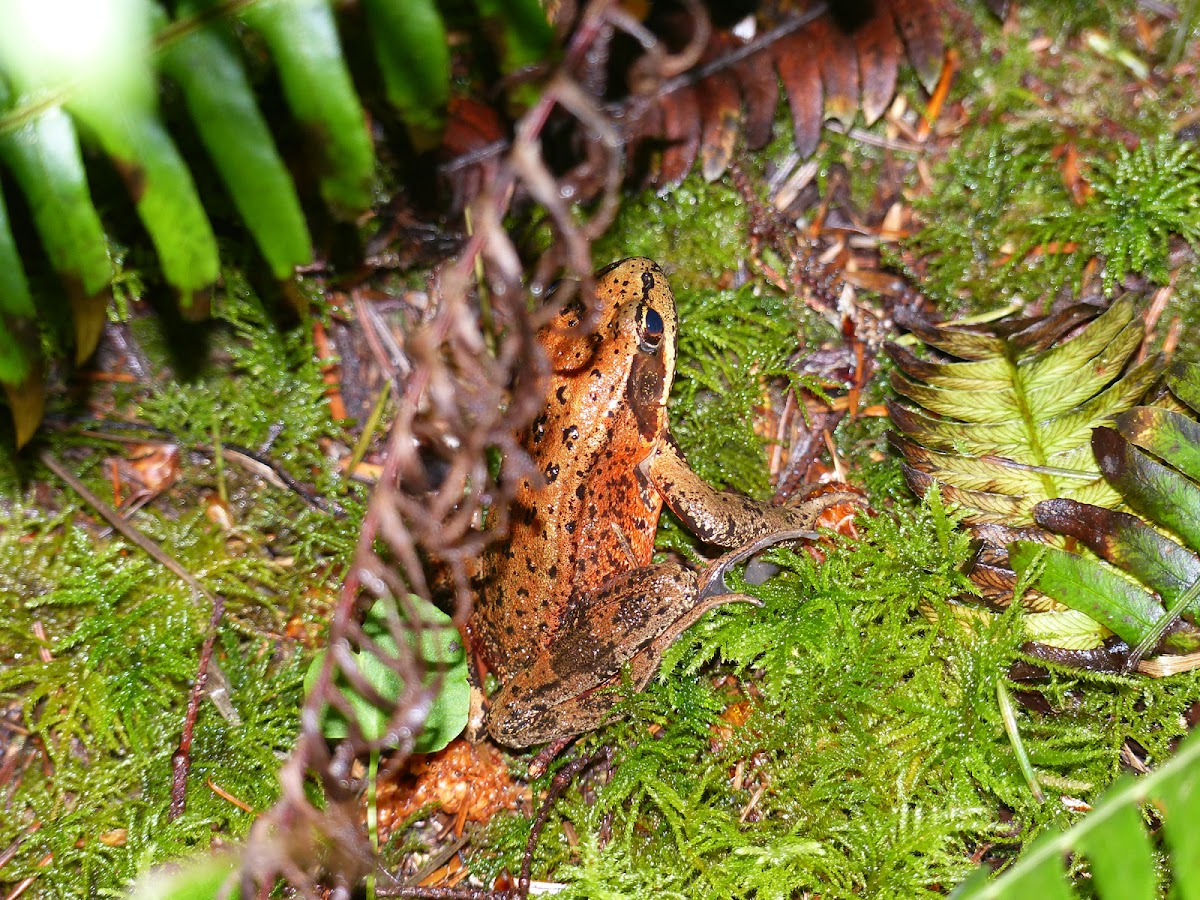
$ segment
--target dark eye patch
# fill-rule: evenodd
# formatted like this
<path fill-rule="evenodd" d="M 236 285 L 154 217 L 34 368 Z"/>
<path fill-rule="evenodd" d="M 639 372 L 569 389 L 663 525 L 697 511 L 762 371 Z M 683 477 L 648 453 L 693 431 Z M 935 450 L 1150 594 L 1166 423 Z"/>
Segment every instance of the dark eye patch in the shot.
<path fill-rule="evenodd" d="M 659 313 L 652 308 L 647 310 L 644 323 L 644 331 L 647 336 L 654 336 L 661 337 L 664 330 L 664 323 Z"/>
<path fill-rule="evenodd" d="M 642 352 L 652 353 L 656 351 L 661 343 L 665 326 L 661 316 L 655 309 L 644 307 L 640 310 L 639 333 L 639 345 Z"/>

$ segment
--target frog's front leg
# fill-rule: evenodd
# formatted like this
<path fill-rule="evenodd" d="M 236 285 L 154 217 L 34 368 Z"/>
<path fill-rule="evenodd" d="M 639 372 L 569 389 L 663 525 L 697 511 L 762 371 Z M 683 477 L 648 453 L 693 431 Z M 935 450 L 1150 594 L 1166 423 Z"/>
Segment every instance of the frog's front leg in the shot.
<path fill-rule="evenodd" d="M 823 495 L 793 506 L 776 506 L 735 493 L 715 490 L 691 470 L 674 440 L 668 436 L 658 442 L 651 453 L 639 466 L 641 472 L 661 494 L 667 507 L 681 520 L 687 529 L 705 542 L 723 547 L 738 547 L 774 533 L 799 530 L 811 530 L 822 512 L 833 505 L 846 502 L 862 503 L 862 499 L 853 493 L 840 492 Z"/>
<path fill-rule="evenodd" d="M 604 688 L 619 686 L 622 666 L 627 666 L 634 690 L 641 690 L 653 675 L 667 647 L 705 612 L 722 603 L 750 599 L 739 595 L 710 595 L 701 588 L 695 573 L 673 562 L 640 568 L 617 576 L 592 593 L 573 599 L 548 648 L 527 668 L 514 675 L 491 699 L 487 730 L 498 743 L 513 747 L 523 747 L 584 733 L 603 724 L 622 694 Z"/>

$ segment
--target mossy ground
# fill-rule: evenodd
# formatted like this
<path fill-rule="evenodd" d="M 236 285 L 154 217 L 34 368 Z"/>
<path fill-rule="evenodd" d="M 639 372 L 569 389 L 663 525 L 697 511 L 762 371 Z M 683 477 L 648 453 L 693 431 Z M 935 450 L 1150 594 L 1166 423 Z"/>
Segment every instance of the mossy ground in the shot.
<path fill-rule="evenodd" d="M 123 390 L 112 401 L 149 427 L 138 432 L 153 440 L 163 428 L 181 449 L 181 476 L 177 484 L 129 520 L 228 603 L 215 654 L 238 720 L 224 719 L 213 703 L 202 702 L 195 734 L 186 813 L 168 821 L 172 763 L 208 617 L 208 602 L 107 527 L 64 485 L 28 459 L 4 461 L 0 529 L 0 646 L 4 646 L 0 691 L 18 737 L 8 745 L 16 777 L 3 787 L 7 812 L 0 819 L 0 844 L 18 849 L 2 873 L 9 888 L 31 876 L 30 896 L 63 898 L 119 895 L 137 874 L 153 863 L 240 838 L 278 795 L 277 769 L 295 737 L 305 657 L 322 630 L 330 596 L 354 543 L 361 514 L 361 487 L 348 490 L 317 443 L 336 434 L 322 396 L 325 387 L 304 328 L 280 331 L 236 273 L 229 273 L 208 337 L 222 363 L 189 380 L 164 379 L 148 390 Z M 107 458 L 124 456 L 123 445 L 80 436 L 81 426 L 45 431 L 37 446 L 61 458 L 100 497 L 113 495 Z M 217 445 L 261 448 L 272 434 L 268 455 L 320 495 L 336 498 L 347 513 L 343 518 L 314 510 L 297 495 L 252 477 L 222 457 Z M 170 361 L 154 320 L 140 319 L 134 326 L 156 369 Z M 234 518 L 230 531 L 204 515 L 207 497 L 226 497 Z"/>
<path fill-rule="evenodd" d="M 1134 740 L 1154 762 L 1164 759 L 1200 695 L 1200 677 L 1188 674 L 1160 681 L 1054 672 L 1017 716 L 1022 738 L 1050 799 L 1034 800 L 999 721 L 995 692 L 1020 644 L 1019 611 L 970 629 L 945 611 L 947 599 L 967 587 L 958 570 L 969 550 L 949 511 L 911 497 L 882 440 L 883 420 L 864 418 L 843 424 L 836 441 L 880 515 L 862 521 L 860 537 L 833 541 L 820 565 L 804 554 L 776 551 L 780 575 L 755 591 L 765 605 L 719 609 L 677 643 L 648 692 L 627 701 L 629 718 L 581 741 L 578 752 L 614 747 L 613 773 L 558 803 L 535 860 L 535 875 L 567 883 L 569 897 L 792 897 L 816 889 L 825 897 L 916 897 L 943 893 L 968 871 L 975 851 L 1014 852 L 1039 829 L 1077 817 L 1067 799 L 1091 800 L 1121 771 L 1121 747 Z M 230 601 L 217 652 L 240 725 L 202 705 L 186 815 L 167 822 L 170 767 L 208 613 L 185 586 L 104 527 L 71 493 L 27 458 L 4 463 L 0 509 L 0 697 L 25 736 L 11 746 L 35 759 L 5 791 L 0 846 L 17 848 L 0 873 L 6 890 L 33 876 L 27 897 L 91 897 L 119 893 L 135 873 L 163 859 L 239 838 L 276 795 L 275 767 L 294 736 L 304 659 L 353 544 L 363 498 L 333 471 L 319 441 L 345 437 L 329 419 L 307 329 L 277 327 L 240 275 L 230 271 L 209 342 L 215 357 L 199 376 L 116 393 L 114 405 L 135 403 L 140 421 L 173 431 L 184 450 L 181 482 L 135 518 L 136 524 Z M 1200 164 L 1183 124 L 1196 99 L 1192 77 L 1140 82 L 1128 60 L 1162 61 L 1175 39 L 1169 30 L 1137 30 L 1120 9 L 1024 4 L 1004 26 L 978 13 L 981 46 L 967 46 L 951 106 L 960 124 L 923 148 L 932 178 L 924 182 L 915 155 L 902 167 L 921 228 L 897 253 L 945 310 L 996 308 L 1015 296 L 1045 302 L 1096 277 L 1094 255 L 1101 252 L 1130 275 L 1175 283 L 1164 324 L 1179 316 L 1185 338 L 1200 326 L 1196 267 L 1177 237 L 1200 227 L 1196 193 L 1167 203 L 1165 188 L 1195 178 Z M 752 430 L 760 379 L 785 368 L 789 354 L 832 337 L 828 325 L 756 278 L 740 289 L 718 288 L 718 277 L 743 263 L 748 242 L 745 206 L 727 184 L 707 186 L 694 176 L 672 192 L 627 200 L 618 226 L 594 251 L 597 261 L 646 254 L 665 264 L 679 297 L 683 330 L 671 425 L 696 469 L 710 481 L 763 496 L 769 491 L 762 442 Z M 297 496 L 243 475 L 203 445 L 260 447 L 274 434 L 268 454 L 348 510 L 344 519 L 314 511 Z M 834 165 L 850 173 L 852 202 L 870 205 L 884 150 L 835 136 L 823 146 L 819 185 Z M 518 867 L 530 820 L 504 815 L 477 844 L 471 864 L 481 876 Z M 99 493 L 107 487 L 106 446 L 73 430 L 40 439 Z M 229 497 L 237 527 L 228 533 L 204 516 L 201 496 Z M 1071 146 L 1092 193 L 1076 196 L 1063 161 Z M 154 324 L 139 319 L 145 347 L 159 347 Z M 1125 149 L 1139 142 L 1164 154 L 1142 159 Z M 686 536 L 665 528 L 660 544 L 682 546 Z M 1101 183 L 1129 159 L 1132 175 Z M 777 147 L 748 164 L 759 175 Z M 214 791 L 212 783 L 250 807 L 246 812 Z M 1190 35 L 1183 62 L 1198 62 Z"/>

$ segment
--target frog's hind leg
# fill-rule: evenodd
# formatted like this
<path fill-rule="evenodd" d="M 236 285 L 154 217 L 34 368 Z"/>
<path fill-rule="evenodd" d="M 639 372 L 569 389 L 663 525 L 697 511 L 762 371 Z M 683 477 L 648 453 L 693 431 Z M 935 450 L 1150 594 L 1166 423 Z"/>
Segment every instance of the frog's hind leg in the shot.
<path fill-rule="evenodd" d="M 613 688 L 620 687 L 622 667 L 627 666 L 634 690 L 640 690 L 654 674 L 667 647 L 708 610 L 723 603 L 750 599 L 741 595 L 701 593 L 695 573 L 677 564 L 668 563 L 636 569 L 613 578 L 593 593 L 574 600 L 563 619 L 552 645 L 528 667 L 514 675 L 493 698 L 487 729 L 499 743 L 520 748 L 592 730 L 605 722 L 622 695 Z"/>

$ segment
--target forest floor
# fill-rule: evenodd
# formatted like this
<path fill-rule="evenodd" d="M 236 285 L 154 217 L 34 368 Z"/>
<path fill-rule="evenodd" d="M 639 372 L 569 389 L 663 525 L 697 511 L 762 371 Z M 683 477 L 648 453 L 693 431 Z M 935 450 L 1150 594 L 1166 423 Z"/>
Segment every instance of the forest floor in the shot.
<path fill-rule="evenodd" d="M 1200 186 L 1173 197 L 1174 185 L 1200 185 L 1200 44 L 1170 4 L 1024 4 L 1000 19 L 969 5 L 948 25 L 945 91 L 933 103 L 906 69 L 894 104 L 874 126 L 827 130 L 810 161 L 795 156 L 784 104 L 771 145 L 738 159 L 741 179 L 689 176 L 679 185 L 627 194 L 615 225 L 590 248 L 597 267 L 626 256 L 651 256 L 666 270 L 680 303 L 681 341 L 670 428 L 696 471 L 710 483 L 762 497 L 803 480 L 838 480 L 860 488 L 873 511 L 824 539 L 817 554 L 772 550 L 777 575 L 751 590 L 763 606 L 715 610 L 673 647 L 648 691 L 625 702 L 626 718 L 581 739 L 569 754 L 610 753 L 555 804 L 533 857 L 534 880 L 562 887 L 561 897 L 940 897 L 983 862 L 1001 866 L 1047 828 L 1069 828 L 1119 776 L 1160 766 L 1200 717 L 1200 674 L 1159 677 L 1049 665 L 1033 681 L 1013 679 L 1014 665 L 1031 664 L 1021 608 L 960 617 L 958 601 L 975 590 L 963 573 L 974 549 L 954 504 L 914 495 L 888 438 L 892 364 L 880 345 L 903 334 L 891 314 L 916 292 L 926 318 L 1049 312 L 1075 297 L 1099 301 L 1127 289 L 1137 297 L 1143 354 L 1187 355 L 1200 335 Z M 235 261 L 224 270 L 211 321 L 179 341 L 178 325 L 151 314 L 130 263 L 99 353 L 60 390 L 32 447 L 0 456 L 0 884 L 4 897 L 114 897 L 153 864 L 239 841 L 279 796 L 278 767 L 296 738 L 305 671 L 318 650 L 355 546 L 394 407 L 355 321 L 360 314 L 329 269 L 302 277 L 312 313 L 298 324 L 265 301 Z M 520 869 L 534 814 L 554 772 L 525 785 L 527 759 L 456 743 L 428 760 L 422 807 L 391 782 L 380 787 L 380 839 L 390 872 L 487 883 Z M 210 601 L 112 527 L 80 489 L 100 499 L 226 603 L 214 646 L 224 700 L 200 704 L 183 815 L 169 816 L 173 763 L 210 613 Z M 762 238 L 780 219 L 823 269 L 837 272 L 859 328 L 848 340 L 839 313 L 787 282 L 779 242 Z M 398 341 L 429 299 L 424 272 L 376 272 L 364 295 Z M 658 550 L 695 559 L 696 546 L 669 514 L 659 526 Z M 377 402 L 384 411 L 353 478 L 346 469 Z M 783 369 L 826 387 L 784 400 Z M 1016 747 L 997 692 L 1016 695 Z M 775 440 L 810 449 L 789 456 Z"/>

